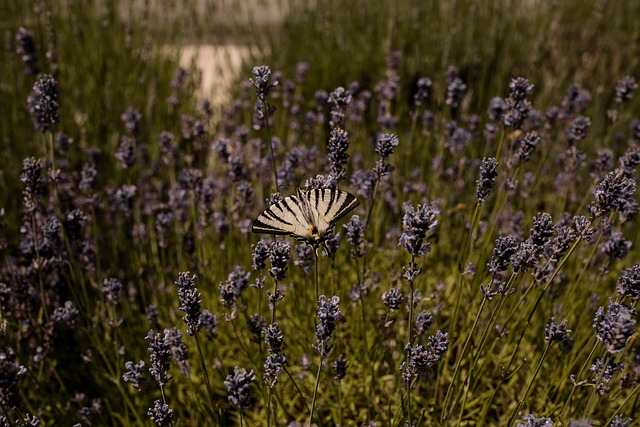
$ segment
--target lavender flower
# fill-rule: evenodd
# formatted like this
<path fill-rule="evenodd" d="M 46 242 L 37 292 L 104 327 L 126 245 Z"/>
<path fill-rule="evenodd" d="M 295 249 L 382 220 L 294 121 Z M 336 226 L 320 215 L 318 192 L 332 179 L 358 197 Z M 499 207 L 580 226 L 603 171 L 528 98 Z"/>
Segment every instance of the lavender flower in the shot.
<path fill-rule="evenodd" d="M 448 84 L 447 89 L 447 97 L 445 101 L 445 104 L 452 108 L 458 108 L 462 99 L 467 91 L 467 86 L 460 78 L 456 77 Z"/>
<path fill-rule="evenodd" d="M 627 296 L 633 298 L 640 298 L 640 264 L 635 264 L 633 267 L 623 270 L 620 275 L 617 282 L 617 290 L 618 294 L 624 297 Z"/>
<path fill-rule="evenodd" d="M 159 427 L 169 427 L 173 425 L 173 410 L 169 408 L 167 404 L 163 403 L 159 400 L 154 400 L 154 406 L 148 410 L 147 414 L 152 421 Z"/>
<path fill-rule="evenodd" d="M 632 245 L 632 242 L 625 239 L 623 234 L 619 230 L 610 230 L 606 232 L 607 238 L 600 250 L 611 258 L 616 260 L 620 260 L 624 259 L 629 252 Z"/>
<path fill-rule="evenodd" d="M 635 309 L 631 309 L 622 304 L 613 302 L 611 298 L 605 314 L 605 306 L 600 306 L 597 311 L 593 322 L 593 326 L 596 332 L 596 338 L 604 344 L 608 353 L 613 354 L 622 352 L 626 346 L 627 340 L 635 331 L 634 326 L 636 322 L 634 317 L 635 315 Z"/>
<path fill-rule="evenodd" d="M 400 308 L 404 300 L 404 296 L 399 288 L 393 288 L 388 291 L 383 293 L 382 296 L 383 304 L 388 308 L 390 312 L 397 310 Z"/>
<path fill-rule="evenodd" d="M 593 235 L 596 231 L 594 227 L 591 227 L 591 221 L 584 216 L 575 216 L 574 221 L 576 228 L 576 230 L 581 237 L 586 241 L 590 241 Z"/>
<path fill-rule="evenodd" d="M 428 235 L 434 233 L 438 222 L 438 217 L 440 214 L 440 210 L 435 203 L 431 204 L 426 203 L 423 205 L 419 205 L 415 208 L 407 202 L 404 206 L 405 212 L 403 219 L 403 232 L 399 240 L 399 245 L 404 247 L 411 255 L 416 256 L 423 255 L 431 251 L 429 242 L 423 243 Z"/>
<path fill-rule="evenodd" d="M 33 120 L 35 127 L 38 132 L 44 132 L 50 130 L 51 126 L 59 121 L 58 113 L 59 105 L 58 101 L 59 93 L 59 87 L 57 81 L 50 75 L 44 74 L 34 83 L 32 91 L 27 99 L 28 108 Z"/>
<path fill-rule="evenodd" d="M 182 339 L 182 334 L 177 328 L 172 328 L 170 329 L 165 329 L 165 340 L 171 350 L 172 357 L 178 364 L 182 373 L 188 377 L 190 374 L 190 366 L 189 361 L 188 348 Z"/>
<path fill-rule="evenodd" d="M 336 180 L 341 180 L 345 178 L 346 172 L 343 167 L 343 165 L 347 164 L 349 156 L 347 152 L 350 143 L 348 133 L 340 128 L 333 128 L 330 133 L 329 139 L 327 144 L 328 154 L 328 159 L 331 165 L 331 175 Z"/>
<path fill-rule="evenodd" d="M 256 88 L 257 94 L 258 99 L 264 102 L 271 88 L 272 88 L 278 85 L 277 81 L 272 84 L 268 83 L 271 76 L 271 69 L 265 65 L 257 66 L 252 69 L 253 79 L 250 79 L 251 84 Z"/>
<path fill-rule="evenodd" d="M 552 317 L 550 323 L 545 326 L 545 341 L 552 342 L 564 342 L 568 340 L 568 336 L 571 332 L 571 330 L 566 329 L 567 319 L 560 324 L 556 324 L 555 317 Z"/>
<path fill-rule="evenodd" d="M 348 366 L 347 364 L 347 360 L 344 354 L 340 354 L 335 360 L 333 366 L 334 375 L 334 379 L 338 381 L 342 381 L 346 375 Z"/>
<path fill-rule="evenodd" d="M 545 247 L 554 233 L 554 225 L 551 216 L 547 213 L 538 213 L 538 215 L 533 218 L 533 226 L 530 232 L 530 238 L 533 244 L 537 247 L 541 249 Z"/>
<path fill-rule="evenodd" d="M 352 102 L 352 94 L 344 89 L 343 87 L 338 87 L 328 96 L 328 101 L 332 106 L 330 113 L 330 121 L 329 123 L 332 128 L 344 128 L 345 114 L 346 107 Z"/>
<path fill-rule="evenodd" d="M 153 378 L 157 381 L 161 388 L 168 384 L 171 379 L 168 375 L 170 364 L 171 350 L 169 342 L 165 338 L 165 336 L 150 330 L 145 338 L 150 340 L 148 351 L 149 350 L 151 366 L 149 370 Z"/>
<path fill-rule="evenodd" d="M 262 339 L 262 335 L 265 328 L 267 324 L 265 319 L 257 313 L 255 313 L 247 318 L 247 327 L 252 336 L 250 340 L 255 343 L 260 343 Z"/>
<path fill-rule="evenodd" d="M 18 385 L 19 378 L 26 374 L 27 370 L 24 366 L 18 364 L 7 358 L 8 355 L 4 353 L 0 353 L 0 365 L 0 402 L 4 408 L 11 410 L 17 410 L 21 408 L 23 404 L 22 397 Z"/>
<path fill-rule="evenodd" d="M 619 364 L 615 363 L 613 357 L 604 356 L 604 357 L 596 359 L 594 363 L 590 366 L 590 370 L 596 374 L 595 385 L 599 393 L 603 395 L 607 393 L 609 388 L 608 384 L 612 381 L 613 377 L 617 372 L 621 372 L 625 366 L 621 363 Z"/>
<path fill-rule="evenodd" d="M 507 102 L 501 98 L 496 96 L 490 100 L 489 106 L 487 110 L 487 114 L 490 120 L 495 121 L 499 120 L 507 108 L 508 106 Z"/>
<path fill-rule="evenodd" d="M 21 26 L 15 36 L 17 46 L 16 47 L 16 53 L 21 56 L 22 61 L 25 65 L 25 75 L 36 75 L 39 71 L 37 64 L 36 50 L 34 33 Z"/>
<path fill-rule="evenodd" d="M 431 93 L 432 87 L 432 80 L 426 77 L 422 77 L 417 80 L 416 86 L 416 91 L 413 97 L 414 106 L 419 107 L 426 103 Z"/>
<path fill-rule="evenodd" d="M 144 376 L 144 371 L 145 365 L 144 361 L 140 361 L 137 365 L 130 361 L 125 362 L 125 372 L 122 374 L 122 378 L 125 383 L 129 383 L 138 391 L 142 391 L 146 386 L 146 380 Z"/>
<path fill-rule="evenodd" d="M 278 383 L 278 379 L 281 375 L 285 366 L 289 366 L 285 355 L 281 354 L 273 353 L 268 356 L 265 362 L 264 367 L 265 372 L 264 376 L 264 380 L 268 387 L 272 388 Z"/>
<path fill-rule="evenodd" d="M 618 83 L 616 87 L 615 102 L 619 104 L 631 100 L 633 94 L 638 87 L 638 85 L 635 80 L 633 76 L 624 76 Z"/>
<path fill-rule="evenodd" d="M 576 141 L 578 141 L 586 138 L 587 130 L 590 126 L 591 122 L 589 118 L 584 116 L 579 116 L 572 120 L 572 121 L 567 129 L 565 134 L 570 144 Z"/>
<path fill-rule="evenodd" d="M 265 338 L 265 342 L 268 347 L 268 351 L 271 353 L 281 353 L 283 349 L 283 334 L 277 322 L 271 324 L 267 327 L 263 328 L 262 332 Z"/>
<path fill-rule="evenodd" d="M 270 275 L 277 281 L 280 282 L 286 278 L 287 265 L 291 258 L 290 252 L 291 248 L 291 244 L 281 241 L 275 241 L 270 248 L 269 257 L 272 267 L 268 270 Z"/>
<path fill-rule="evenodd" d="M 347 230 L 347 240 L 351 246 L 351 257 L 354 259 L 361 257 L 365 254 L 362 249 L 362 245 L 364 241 L 364 223 L 360 221 L 359 215 L 353 215 L 351 219 L 348 223 L 342 226 Z"/>
<path fill-rule="evenodd" d="M 318 300 L 317 313 L 318 323 L 316 327 L 316 333 L 317 343 L 311 347 L 324 357 L 327 357 L 332 347 L 332 346 L 328 344 L 336 327 L 336 323 L 342 320 L 343 316 L 339 309 L 340 297 L 334 296 L 328 301 L 325 295 L 321 295 Z"/>
<path fill-rule="evenodd" d="M 531 155 L 540 141 L 540 137 L 535 131 L 531 131 L 526 133 L 523 137 L 518 140 L 518 148 L 516 153 L 516 157 L 519 162 L 529 162 Z"/>
<path fill-rule="evenodd" d="M 201 321 L 201 294 L 195 286 L 195 275 L 191 276 L 189 272 L 179 272 L 178 280 L 174 283 L 179 287 L 178 294 L 180 303 L 179 310 L 185 312 L 183 319 L 188 328 L 187 331 L 188 335 L 195 336 L 202 326 Z"/>
<path fill-rule="evenodd" d="M 495 179 L 498 175 L 497 170 L 498 163 L 495 158 L 483 158 L 480 170 L 480 176 L 476 183 L 476 197 L 479 202 L 484 202 L 487 198 L 493 188 Z"/>
<path fill-rule="evenodd" d="M 416 316 L 415 323 L 415 331 L 417 335 L 423 335 L 431 326 L 433 322 L 433 315 L 424 310 L 423 310 Z"/>
<path fill-rule="evenodd" d="M 124 292 L 124 288 L 121 282 L 114 278 L 105 278 L 103 282 L 102 292 L 105 296 L 107 302 L 113 305 L 117 305 L 121 302 Z"/>
<path fill-rule="evenodd" d="M 209 339 L 211 340 L 217 337 L 217 331 L 216 329 L 219 322 L 217 316 L 209 312 L 208 310 L 204 309 L 201 314 L 200 319 L 200 323 L 201 327 L 205 330 Z"/>
<path fill-rule="evenodd" d="M 517 252 L 518 244 L 516 240 L 513 236 L 509 235 L 504 237 L 498 237 L 495 242 L 495 246 L 493 251 L 493 255 L 488 265 L 489 271 L 492 275 L 502 271 L 506 271 L 513 255 Z"/>
<path fill-rule="evenodd" d="M 390 174 L 394 169 L 394 167 L 388 163 L 388 158 L 393 152 L 394 148 L 398 146 L 399 142 L 398 137 L 392 134 L 382 134 L 377 137 L 375 147 L 375 151 L 379 158 L 376 162 L 374 169 L 374 172 L 379 176 L 385 176 Z"/>
<path fill-rule="evenodd" d="M 598 185 L 593 193 L 594 200 L 589 206 L 589 210 L 592 215 L 596 217 L 602 216 L 613 211 L 626 211 L 634 206 L 637 208 L 637 203 L 634 198 L 634 194 L 636 190 L 636 181 L 631 178 L 625 178 L 615 174 L 614 172 L 610 172 Z"/>
<path fill-rule="evenodd" d="M 544 417 L 537 418 L 532 414 L 527 414 L 524 418 L 524 422 L 516 424 L 516 427 L 553 427 L 553 422 L 550 418 Z"/>
<path fill-rule="evenodd" d="M 233 405 L 238 406 L 241 410 L 251 408 L 252 404 L 252 383 L 256 377 L 253 370 L 248 372 L 243 368 L 235 367 L 233 373 L 228 375 L 224 381 L 224 383 L 227 388 L 229 394 L 228 399 Z"/>
<path fill-rule="evenodd" d="M 426 376 L 427 370 L 440 360 L 448 349 L 448 334 L 439 331 L 434 335 L 428 337 L 428 343 L 427 347 L 420 345 L 411 346 L 409 342 L 406 347 L 409 354 L 408 364 L 403 362 L 401 368 L 403 371 L 403 379 L 406 385 L 410 384 L 412 378 L 421 377 Z"/>
<path fill-rule="evenodd" d="M 305 244 L 298 244 L 294 246 L 294 250 L 296 254 L 296 258 L 294 261 L 294 265 L 302 268 L 305 274 L 310 274 L 315 259 L 314 254 L 314 249 L 312 246 Z"/>
<path fill-rule="evenodd" d="M 120 117 L 124 124 L 127 134 L 133 137 L 140 135 L 140 123 L 142 116 L 137 110 L 130 106 Z"/>
<path fill-rule="evenodd" d="M 25 186 L 23 193 L 24 204 L 26 212 L 33 212 L 37 206 L 37 197 L 45 194 L 46 190 L 45 182 L 42 175 L 43 165 L 41 161 L 32 157 L 24 159 L 22 171 L 20 175 L 20 180 Z"/>
<path fill-rule="evenodd" d="M 342 237 L 342 233 L 335 233 L 331 229 L 328 234 L 324 243 L 324 249 L 323 254 L 330 258 L 334 258 L 339 248 Z"/>
<path fill-rule="evenodd" d="M 632 417 L 625 420 L 624 419 L 623 415 L 619 414 L 615 416 L 610 425 L 610 427 L 629 427 L 631 423 L 633 421 Z"/>
<path fill-rule="evenodd" d="M 114 156 L 119 162 L 120 167 L 123 169 L 128 169 L 134 166 L 137 160 L 136 151 L 136 145 L 135 140 L 128 136 L 124 135 L 120 139 L 120 144 L 118 148 L 114 154 Z"/>

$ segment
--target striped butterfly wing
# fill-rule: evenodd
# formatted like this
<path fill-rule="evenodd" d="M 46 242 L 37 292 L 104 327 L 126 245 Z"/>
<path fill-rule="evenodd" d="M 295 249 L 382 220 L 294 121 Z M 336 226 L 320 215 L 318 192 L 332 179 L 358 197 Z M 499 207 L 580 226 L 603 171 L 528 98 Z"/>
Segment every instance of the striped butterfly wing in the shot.
<path fill-rule="evenodd" d="M 359 200 L 353 195 L 347 192 L 333 189 L 313 189 L 308 192 L 309 205 L 316 210 L 320 217 L 324 219 L 330 228 L 338 221 L 360 204 Z"/>
<path fill-rule="evenodd" d="M 252 232 L 257 233 L 264 233 L 280 235 L 302 235 L 302 232 L 307 230 L 310 226 L 307 222 L 303 213 L 303 205 L 297 196 L 291 196 L 285 198 L 269 207 L 255 219 L 252 225 Z"/>

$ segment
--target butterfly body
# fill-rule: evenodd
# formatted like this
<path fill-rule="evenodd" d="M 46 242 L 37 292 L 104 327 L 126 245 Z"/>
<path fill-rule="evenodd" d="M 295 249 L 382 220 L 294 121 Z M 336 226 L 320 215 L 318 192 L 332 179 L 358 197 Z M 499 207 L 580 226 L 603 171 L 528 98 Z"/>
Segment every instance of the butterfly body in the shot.
<path fill-rule="evenodd" d="M 324 242 L 328 234 L 337 221 L 359 205 L 358 199 L 350 193 L 333 189 L 319 189 L 303 190 L 299 189 L 297 195 L 287 197 L 269 207 L 253 222 L 252 231 L 256 233 L 263 233 L 283 235 L 290 235 L 297 239 L 316 246 Z"/>

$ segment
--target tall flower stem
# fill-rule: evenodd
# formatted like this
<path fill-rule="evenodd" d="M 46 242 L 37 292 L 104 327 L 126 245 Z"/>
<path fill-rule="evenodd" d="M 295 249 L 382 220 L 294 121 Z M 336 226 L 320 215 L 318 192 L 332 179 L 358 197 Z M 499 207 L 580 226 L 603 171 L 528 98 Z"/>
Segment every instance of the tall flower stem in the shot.
<path fill-rule="evenodd" d="M 269 150 L 272 165 L 274 176 L 274 183 L 275 189 L 274 193 L 279 193 L 279 188 L 277 170 L 273 148 L 269 122 L 269 104 L 265 102 L 263 104 L 263 112 L 265 119 L 265 127 L 267 135 L 267 143 Z"/>
<path fill-rule="evenodd" d="M 215 405 L 212 391 L 208 372 L 206 364 L 204 358 L 200 343 L 199 342 L 198 334 L 196 333 L 194 336 L 196 343 L 197 350 L 199 357 L 200 364 L 202 369 L 208 396 L 211 405 L 211 409 L 212 413 L 215 413 Z"/>
<path fill-rule="evenodd" d="M 316 376 L 316 380 L 314 390 L 311 409 L 310 416 L 310 425 L 312 425 L 314 416 L 317 396 L 317 394 L 319 386 L 320 377 L 322 365 L 324 358 L 325 357 L 321 354 L 318 368 Z"/>
<path fill-rule="evenodd" d="M 545 347 L 537 365 L 533 375 L 526 388 L 522 398 L 519 400 L 517 405 L 511 415 L 508 423 L 508 427 L 511 427 L 515 421 L 522 406 L 527 397 L 536 378 L 539 372 L 543 362 L 551 346 L 552 341 L 548 341 Z"/>
<path fill-rule="evenodd" d="M 409 369 L 409 364 L 410 354 L 412 350 L 412 341 L 413 319 L 414 293 L 414 281 L 410 279 L 409 283 L 410 287 L 409 304 L 409 309 L 407 338 L 407 342 L 405 360 L 405 369 Z M 412 417 L 411 396 L 411 392 L 412 384 L 410 380 L 407 386 L 407 402 L 408 424 L 410 426 L 412 426 Z M 411 256 L 411 266 L 415 266 L 415 256 L 413 253 Z"/>

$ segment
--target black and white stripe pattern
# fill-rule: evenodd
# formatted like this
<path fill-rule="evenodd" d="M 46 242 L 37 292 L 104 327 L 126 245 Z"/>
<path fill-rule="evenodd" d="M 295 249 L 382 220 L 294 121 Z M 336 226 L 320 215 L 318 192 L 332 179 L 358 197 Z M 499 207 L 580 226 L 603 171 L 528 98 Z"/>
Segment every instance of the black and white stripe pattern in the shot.
<path fill-rule="evenodd" d="M 263 233 L 283 235 L 290 235 L 298 239 L 313 243 L 320 243 L 324 239 L 326 232 L 334 226 L 336 222 L 359 205 L 358 199 L 350 193 L 332 189 L 314 189 L 306 191 L 298 190 L 297 196 L 289 196 L 269 207 L 253 222 L 252 231 L 256 233 Z"/>

